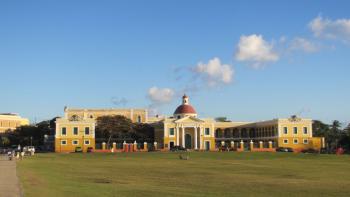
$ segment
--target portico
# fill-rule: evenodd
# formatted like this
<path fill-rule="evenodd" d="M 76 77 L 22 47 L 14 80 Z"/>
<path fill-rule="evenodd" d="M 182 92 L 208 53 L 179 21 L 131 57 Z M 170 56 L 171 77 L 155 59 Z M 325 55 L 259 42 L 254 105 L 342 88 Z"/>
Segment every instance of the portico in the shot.
<path fill-rule="evenodd" d="M 181 124 L 176 124 L 175 128 L 176 132 L 176 146 L 180 146 L 185 148 L 199 150 L 197 149 L 201 149 L 203 141 L 203 124 L 202 126 L 199 124 L 195 125 L 183 123 Z"/>

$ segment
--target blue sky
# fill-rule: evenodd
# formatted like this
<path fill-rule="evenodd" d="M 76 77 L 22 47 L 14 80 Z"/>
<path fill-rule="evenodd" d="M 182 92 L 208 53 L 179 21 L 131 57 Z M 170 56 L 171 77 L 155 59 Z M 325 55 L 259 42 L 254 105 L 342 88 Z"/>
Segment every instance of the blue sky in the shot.
<path fill-rule="evenodd" d="M 256 121 L 288 116 L 295 114 L 328 122 L 337 119 L 344 123 L 349 121 L 350 47 L 350 2 L 343 1 L 191 1 L 83 1 L 0 1 L 0 58 L 1 82 L 0 112 L 16 112 L 24 116 L 37 121 L 62 115 L 64 106 L 94 108 L 101 107 L 130 108 L 148 108 L 155 113 L 171 115 L 180 102 L 180 97 L 185 91 L 189 96 L 200 117 L 226 116 L 233 121 Z"/>

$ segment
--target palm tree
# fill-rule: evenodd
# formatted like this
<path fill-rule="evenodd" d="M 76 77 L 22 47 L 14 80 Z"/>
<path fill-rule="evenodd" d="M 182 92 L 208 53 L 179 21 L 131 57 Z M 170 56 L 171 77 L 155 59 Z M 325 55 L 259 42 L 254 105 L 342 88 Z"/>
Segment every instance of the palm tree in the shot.
<path fill-rule="evenodd" d="M 342 133 L 342 132 L 341 128 L 340 130 L 341 124 L 339 121 L 335 120 L 334 120 L 330 126 L 330 129 L 329 136 L 328 136 L 331 143 L 331 148 L 332 150 L 338 148 L 338 143 Z"/>

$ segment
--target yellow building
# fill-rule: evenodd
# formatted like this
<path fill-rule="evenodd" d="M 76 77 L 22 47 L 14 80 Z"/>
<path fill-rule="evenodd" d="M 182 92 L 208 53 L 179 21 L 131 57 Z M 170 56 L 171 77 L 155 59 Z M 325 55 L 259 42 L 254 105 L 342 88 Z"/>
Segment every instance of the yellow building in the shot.
<path fill-rule="evenodd" d="M 67 106 L 64 110 L 64 117 L 56 119 L 55 149 L 56 152 L 74 152 L 79 146 L 85 153 L 89 147 L 95 149 L 95 131 L 96 119 L 101 116 L 116 115 L 121 115 L 126 117 L 132 120 L 132 122 L 147 122 L 147 110 L 143 109 L 81 109 L 67 108 Z"/>
<path fill-rule="evenodd" d="M 153 126 L 155 134 L 155 141 L 160 149 L 168 150 L 175 146 L 180 146 L 188 149 L 213 151 L 222 146 L 234 148 L 240 148 L 240 150 L 249 150 L 253 147 L 266 148 L 271 147 L 276 148 L 281 147 L 292 148 L 295 150 L 310 149 L 314 149 L 318 150 L 322 148 L 322 139 L 313 137 L 312 134 L 312 120 L 295 117 L 283 119 L 280 118 L 267 121 L 253 122 L 237 122 L 227 121 L 221 122 L 211 118 L 199 118 L 197 113 L 194 107 L 190 105 L 188 96 L 184 95 L 182 99 L 182 104 L 178 106 L 171 117 L 152 117 L 148 118 L 147 110 L 143 109 L 77 109 L 65 108 L 63 118 L 57 118 L 56 123 L 55 148 L 56 152 L 73 152 L 77 147 L 81 147 L 85 151 L 90 147 L 95 149 L 95 130 L 96 118 L 108 115 L 122 115 L 132 120 L 132 122 L 148 123 Z"/>
<path fill-rule="evenodd" d="M 255 147 L 269 147 L 270 143 L 274 148 L 281 147 L 288 147 L 296 150 L 307 149 L 311 148 L 320 150 L 321 146 L 321 138 L 314 138 L 312 135 L 312 119 L 302 119 L 297 117 L 293 117 L 286 119 L 277 119 L 259 122 L 219 122 L 209 118 L 199 118 L 194 108 L 189 103 L 189 99 L 185 94 L 182 99 L 182 103 L 175 111 L 172 117 L 160 118 L 157 121 L 153 119 L 153 125 L 155 129 L 155 141 L 159 143 L 160 148 L 169 149 L 174 146 L 181 146 L 189 149 L 202 150 L 214 150 L 223 145 L 230 147 L 236 148 L 242 145 L 244 149 L 249 149 L 252 142 Z"/>
<path fill-rule="evenodd" d="M 15 130 L 16 128 L 22 126 L 29 125 L 29 120 L 25 118 L 20 117 L 18 114 L 8 113 L 3 113 L 5 114 L 0 114 L 0 133 L 5 133 L 3 132 Z"/>

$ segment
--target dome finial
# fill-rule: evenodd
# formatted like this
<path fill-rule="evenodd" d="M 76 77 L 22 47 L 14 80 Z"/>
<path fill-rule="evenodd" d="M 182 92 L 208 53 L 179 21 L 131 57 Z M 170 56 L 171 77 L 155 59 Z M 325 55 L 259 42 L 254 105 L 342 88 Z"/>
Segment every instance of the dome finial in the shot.
<path fill-rule="evenodd" d="M 185 94 L 184 93 L 183 100 L 182 104 L 184 105 L 188 105 L 189 103 L 189 97 Z"/>

